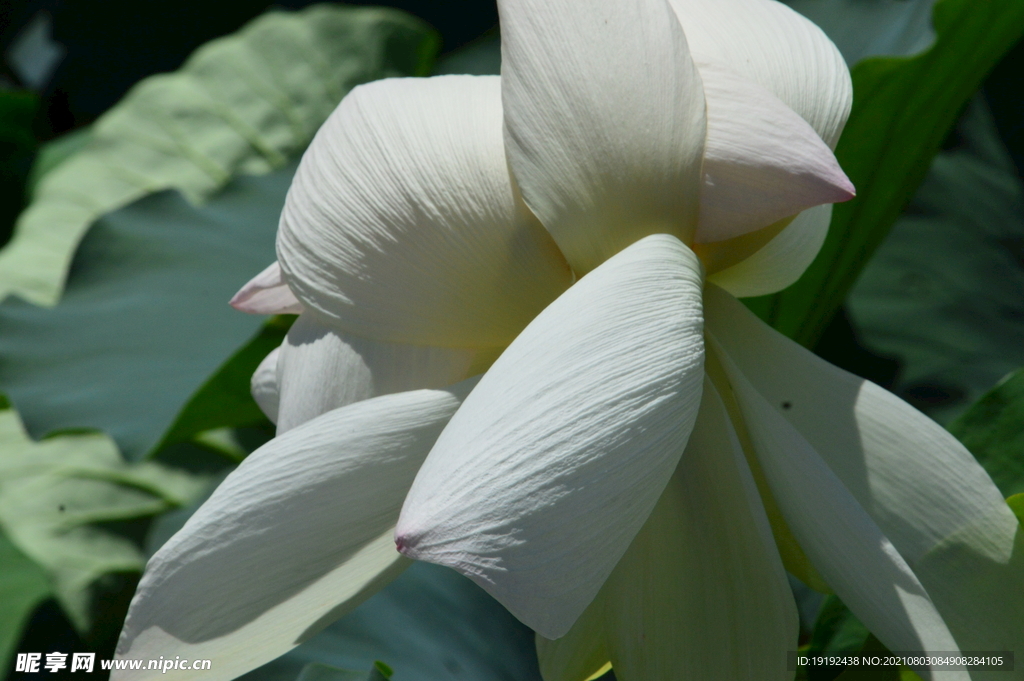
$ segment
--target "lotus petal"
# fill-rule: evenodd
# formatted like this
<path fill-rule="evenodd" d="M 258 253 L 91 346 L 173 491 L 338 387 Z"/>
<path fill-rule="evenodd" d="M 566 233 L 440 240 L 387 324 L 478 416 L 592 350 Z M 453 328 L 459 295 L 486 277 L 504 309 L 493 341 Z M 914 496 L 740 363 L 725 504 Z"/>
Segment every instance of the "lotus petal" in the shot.
<path fill-rule="evenodd" d="M 655 233 L 671 233 L 685 242 L 691 241 L 696 225 L 705 129 L 705 104 L 700 78 L 688 52 L 687 41 L 666 0 L 605 0 L 590 2 L 552 2 L 545 0 L 502 0 L 498 3 L 502 32 L 502 91 L 509 162 L 527 204 L 550 232 L 572 267 L 580 276 L 640 238 Z"/>
<path fill-rule="evenodd" d="M 323 125 L 302 160 L 286 200 L 276 245 L 285 280 L 303 304 L 340 330 L 371 340 L 429 346 L 489 348 L 506 346 L 532 318 L 572 283 L 573 275 L 553 241 L 521 201 L 512 185 L 504 152 L 499 78 L 495 77 L 447 76 L 431 78 L 387 79 L 356 87 Z"/>
<path fill-rule="evenodd" d="M 549 639 L 562 636 L 591 601 L 652 510 L 677 463 L 696 417 L 702 385 L 703 355 L 700 264 L 693 252 L 671 235 L 653 235 L 620 252 L 568 290 L 533 321 L 492 366 L 442 435 L 420 472 L 404 506 L 396 537 L 401 551 L 410 557 L 453 567 L 481 585 L 525 623 Z"/>
<path fill-rule="evenodd" d="M 202 676 L 213 681 L 227 681 L 281 655 L 369 597 L 410 564 L 393 549 L 393 529 L 402 502 L 418 468 L 471 385 L 461 385 L 445 391 L 415 391 L 368 400 L 330 412 L 272 440 L 249 456 L 217 489 L 212 496 L 150 560 L 129 611 L 117 650 L 117 657 L 211 659 L 215 665 Z M 191 671 L 113 671 L 112 679 L 166 679 L 191 677 Z"/>
<path fill-rule="evenodd" d="M 373 397 L 392 393 L 428 388 L 442 388 L 468 378 L 476 351 L 470 350 L 387 343 L 369 340 L 339 331 L 318 321 L 311 313 L 300 316 L 291 327 L 282 346 L 277 366 L 277 382 L 279 387 L 278 434 L 283 433 L 327 411 Z"/>

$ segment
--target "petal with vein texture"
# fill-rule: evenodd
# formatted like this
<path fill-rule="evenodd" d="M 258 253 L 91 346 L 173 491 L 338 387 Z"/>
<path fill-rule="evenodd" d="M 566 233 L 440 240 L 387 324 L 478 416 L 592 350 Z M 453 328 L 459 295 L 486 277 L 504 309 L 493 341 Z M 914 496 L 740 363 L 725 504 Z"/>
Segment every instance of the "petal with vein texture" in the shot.
<path fill-rule="evenodd" d="M 327 411 L 376 396 L 426 388 L 442 388 L 467 378 L 476 352 L 471 350 L 387 343 L 369 340 L 341 332 L 319 322 L 309 313 L 304 313 L 291 327 L 282 346 L 277 368 L 277 381 L 279 388 L 279 402 L 277 432 L 281 434 Z"/>
<path fill-rule="evenodd" d="M 850 111 L 853 95 L 849 71 L 839 51 L 821 29 L 809 20 L 776 0 L 669 0 L 687 36 L 692 55 L 728 67 L 772 92 L 813 127 L 830 148 L 834 149 Z"/>
<path fill-rule="evenodd" d="M 549 231 L 574 269 L 582 275 L 639 238 L 656 233 L 670 233 L 689 243 L 696 227 L 705 127 L 705 104 L 699 75 L 689 55 L 687 41 L 666 0 L 603 0 L 592 2 L 551 2 L 547 0 L 501 0 L 498 4 L 502 30 L 502 93 L 505 117 L 505 135 L 510 165 L 526 202 Z"/>
<path fill-rule="evenodd" d="M 279 263 L 276 261 L 247 283 L 243 287 L 230 301 L 230 305 L 239 311 L 255 314 L 302 314 L 303 306 L 294 295 L 283 280 Z"/>
<path fill-rule="evenodd" d="M 418 468 L 469 387 L 461 384 L 450 391 L 417 391 L 377 398 L 336 410 L 270 441 L 251 455 L 217 488 L 213 495 L 150 560 L 131 607 L 118 646 L 117 657 L 213 659 L 214 668 L 202 675 L 212 681 L 229 680 L 284 653 L 379 590 L 409 563 L 393 549 L 393 528 L 402 502 Z M 166 675 L 158 671 L 113 672 L 113 679 L 166 679 L 191 677 L 191 672 L 170 670 Z"/>
<path fill-rule="evenodd" d="M 431 78 L 387 79 L 356 87 L 324 124 L 304 156 L 287 197 L 278 234 L 277 251 L 286 280 L 300 300 L 338 328 L 369 339 L 398 343 L 452 347 L 495 347 L 507 345 L 533 317 L 572 283 L 572 273 L 552 240 L 518 197 L 511 183 L 503 145 L 500 88 L 498 77 L 447 76 Z"/>
<path fill-rule="evenodd" d="M 958 646 L 925 589 L 904 558 L 863 507 L 807 441 L 750 383 L 718 342 L 718 336 L 740 332 L 726 328 L 707 334 L 711 348 L 719 357 L 738 401 L 760 465 L 789 526 L 814 566 L 859 619 L 891 650 L 912 651 L 957 651 Z M 953 678 L 970 678 L 965 674 Z"/>
<path fill-rule="evenodd" d="M 704 163 L 704 180 L 701 192 L 697 243 L 717 242 L 756 230 L 815 206 L 846 201 L 854 196 L 854 189 L 830 150 L 807 123 L 770 92 L 728 68 L 706 62 L 697 62 L 707 101 L 708 133 Z"/>
<path fill-rule="evenodd" d="M 720 397 L 706 381 L 702 403 L 696 424 L 679 465 L 652 514 L 608 580 L 599 597 L 605 604 L 607 646 L 617 678 L 623 681 L 676 681 L 681 678 L 706 681 L 781 681 L 791 676 L 781 651 L 796 649 L 799 626 L 794 599 L 753 479 Z"/>
<path fill-rule="evenodd" d="M 700 266 L 695 254 L 671 235 L 653 235 L 624 250 L 577 283 L 536 318 L 493 365 L 442 435 L 420 472 L 403 509 L 395 540 L 407 556 L 452 567 L 476 581 L 526 624 L 550 639 L 562 636 L 585 609 L 649 515 L 675 467 L 696 418 L 702 385 L 703 351 Z"/>
<path fill-rule="evenodd" d="M 278 347 L 269 353 L 258 366 L 251 379 L 251 393 L 255 402 L 271 422 L 276 424 L 278 420 L 280 397 L 277 372 L 278 361 L 282 349 Z"/>
<path fill-rule="evenodd" d="M 1024 587 L 1024 538 L 1016 520 L 989 477 L 968 451 L 945 430 L 891 393 L 833 366 L 771 329 L 726 293 L 710 285 L 705 293 L 709 330 L 766 402 L 782 409 L 778 412 L 799 431 L 910 564 L 935 601 L 959 642 L 966 650 L 1001 642 L 1010 649 L 1024 645 L 1024 629 L 1007 624 L 1024 617 L 1024 588 L 993 590 L 991 584 L 1014 582 Z M 974 581 L 979 574 L 989 575 L 989 588 Z"/>
<path fill-rule="evenodd" d="M 717 285 L 737 297 L 746 297 L 770 294 L 786 288 L 797 281 L 817 255 L 826 238 L 832 212 L 832 205 L 822 205 L 804 211 L 770 241 L 745 259 L 720 271 L 709 274 L 708 281 Z M 714 248 L 716 244 L 707 244 L 706 247 Z"/>

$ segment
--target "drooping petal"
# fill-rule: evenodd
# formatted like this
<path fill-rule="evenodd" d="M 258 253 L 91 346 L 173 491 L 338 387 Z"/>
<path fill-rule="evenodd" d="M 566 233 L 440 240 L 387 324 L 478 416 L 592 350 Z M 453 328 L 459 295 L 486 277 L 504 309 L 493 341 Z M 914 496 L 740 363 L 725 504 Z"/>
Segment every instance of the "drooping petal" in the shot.
<path fill-rule="evenodd" d="M 924 588 L 904 558 L 863 507 L 801 434 L 751 385 L 717 340 L 719 334 L 709 330 L 709 343 L 724 367 L 754 446 L 758 462 L 789 526 L 815 567 L 860 620 L 891 650 L 912 651 L 958 651 L 957 644 Z M 969 679 L 967 673 L 955 678 Z"/>
<path fill-rule="evenodd" d="M 272 423 L 277 423 L 280 403 L 280 392 L 278 382 L 278 362 L 282 349 L 278 347 L 269 353 L 258 366 L 251 379 L 250 387 L 253 398 L 262 411 Z"/>
<path fill-rule="evenodd" d="M 719 338 L 743 337 L 743 330 L 730 327 L 719 317 L 708 329 L 708 340 L 727 374 L 729 385 L 723 387 L 734 394 L 761 467 L 783 516 L 816 569 L 872 633 L 893 650 L 957 650 L 956 644 L 926 590 L 898 550 L 853 494 L 797 429 L 780 414 L 784 407 L 775 408 L 747 379 Z M 841 411 L 828 416 L 831 423 L 844 418 Z"/>
<path fill-rule="evenodd" d="M 806 210 L 799 215 L 775 237 L 746 257 L 717 271 L 709 270 L 708 280 L 737 297 L 766 295 L 786 288 L 796 282 L 818 254 L 825 240 L 831 219 L 832 205 L 823 205 Z M 705 249 L 709 251 L 721 250 L 723 256 L 728 257 L 728 243 L 718 244 L 706 244 Z"/>
<path fill-rule="evenodd" d="M 728 67 L 772 92 L 813 127 L 830 148 L 834 149 L 852 106 L 852 85 L 847 67 L 840 53 L 831 41 L 814 23 L 776 0 L 669 0 L 686 34 L 693 55 Z"/>
<path fill-rule="evenodd" d="M 705 106 L 700 78 L 688 52 L 687 41 L 666 0 L 627 0 L 619 2 L 551 2 L 544 0 L 502 0 L 498 3 L 502 32 L 502 91 L 509 162 L 526 202 L 548 230 L 578 274 L 586 273 L 625 247 L 651 233 L 670 233 L 689 243 L 695 230 L 705 129 Z"/>
<path fill-rule="evenodd" d="M 968 650 L 1000 642 L 1009 649 L 1024 644 L 1024 629 L 1008 624 L 1024 617 L 1024 588 L 990 588 L 995 583 L 1024 585 L 1024 538 L 1016 520 L 991 480 L 969 452 L 945 430 L 888 391 L 831 365 L 766 326 L 737 301 L 711 285 L 705 293 L 710 331 L 756 390 L 813 447 L 916 572 L 960 643 Z M 989 587 L 976 580 L 978 575 L 987 575 Z"/>
<path fill-rule="evenodd" d="M 590 602 L 651 511 L 681 455 L 699 406 L 703 360 L 700 265 L 694 253 L 671 235 L 653 235 L 619 253 L 567 291 L 533 321 L 493 365 L 441 437 L 418 476 L 403 509 L 396 537 L 402 551 L 411 557 L 453 567 L 481 585 L 525 623 L 550 639 L 563 635 Z"/>
<path fill-rule="evenodd" d="M 675 681 L 679 679 L 701 679 L 707 681 L 780 681 L 792 676 L 780 651 L 795 650 L 799 628 L 795 603 L 751 474 L 716 390 L 706 382 L 700 414 L 678 468 L 647 522 L 613 572 L 600 595 L 605 602 L 609 649 L 616 677 L 622 681 Z"/>
<path fill-rule="evenodd" d="M 277 366 L 277 383 L 279 387 L 278 435 L 330 410 L 373 397 L 398 392 L 428 388 L 439 388 L 456 383 L 468 377 L 476 352 L 472 350 L 386 343 L 369 340 L 338 331 L 320 322 L 311 313 L 304 313 L 292 325 L 282 346 Z"/>
<path fill-rule="evenodd" d="M 704 162 L 704 178 L 700 198 L 700 212 L 696 243 L 717 242 L 756 230 L 815 206 L 846 201 L 854 196 L 854 189 L 833 155 L 811 126 L 770 92 L 726 67 L 697 61 L 707 101 L 707 138 Z"/>
<path fill-rule="evenodd" d="M 514 192 L 504 153 L 499 79 L 495 77 L 448 76 L 423 79 L 385 79 L 354 88 L 322 127 L 303 158 L 287 198 L 278 235 L 277 252 L 286 279 L 299 300 L 348 333 L 385 342 L 454 347 L 497 347 L 507 345 L 539 311 L 571 284 L 573 275 L 552 240 Z"/>
<path fill-rule="evenodd" d="M 393 548 L 393 529 L 402 502 L 420 464 L 470 386 L 464 384 L 445 391 L 417 391 L 368 400 L 328 413 L 269 442 L 251 455 L 217 488 L 213 495 L 150 560 L 128 614 L 117 650 L 117 657 L 210 659 L 216 662 L 203 676 L 215 681 L 229 680 L 282 654 L 373 594 L 409 564 Z M 114 671 L 113 679 L 173 678 L 191 675 L 189 671 Z"/>
<path fill-rule="evenodd" d="M 255 314 L 302 314 L 303 306 L 294 295 L 283 280 L 279 263 L 276 261 L 243 286 L 230 301 L 230 305 L 239 311 Z"/>
<path fill-rule="evenodd" d="M 682 458 L 653 512 L 597 596 L 566 636 L 553 642 L 538 636 L 538 654 L 545 681 L 580 681 L 604 659 L 612 659 L 616 677 L 622 681 L 675 681 L 679 679 L 771 681 L 791 677 L 780 651 L 795 649 L 799 625 L 795 605 L 760 497 L 722 402 L 712 384 L 705 382 L 700 413 Z"/>

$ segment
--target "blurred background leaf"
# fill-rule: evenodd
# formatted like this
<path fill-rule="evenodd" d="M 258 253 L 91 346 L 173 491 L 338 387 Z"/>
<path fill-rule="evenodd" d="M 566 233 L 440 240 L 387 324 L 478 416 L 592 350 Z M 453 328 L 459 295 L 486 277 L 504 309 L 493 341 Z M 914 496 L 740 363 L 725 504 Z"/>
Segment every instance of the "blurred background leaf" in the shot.
<path fill-rule="evenodd" d="M 102 217 L 92 227 L 76 252 L 63 299 L 53 308 L 41 308 L 12 297 L 0 305 L 0 385 L 16 405 L 33 438 L 66 428 L 95 428 L 111 434 L 125 456 L 136 461 L 152 451 L 175 420 L 183 406 L 224 361 L 261 329 L 264 319 L 234 311 L 226 302 L 242 284 L 274 260 L 274 237 L 280 210 L 295 166 L 291 165 L 269 174 L 237 177 L 207 203 L 197 207 L 172 190 L 151 195 Z"/>
<path fill-rule="evenodd" d="M 16 599 L 14 605 L 53 593 L 80 633 L 88 632 L 93 623 L 91 584 L 107 573 L 140 571 L 146 561 L 138 539 L 110 527 L 152 517 L 191 502 L 207 485 L 207 479 L 153 463 L 127 464 L 109 437 L 99 433 L 60 434 L 35 443 L 28 438 L 16 413 L 6 405 L 0 413 L 0 522 L 5 544 L 9 541 L 17 547 L 6 552 L 10 562 L 0 563 L 0 583 L 22 582 L 33 591 Z M 26 565 L 28 558 L 44 572 L 45 593 L 39 584 L 39 576 Z M 8 622 L 0 630 L 10 636 L 17 634 L 17 622 Z M 24 618 L 27 612 L 14 606 L 9 616 Z M 0 650 L 9 650 L 11 640 L 0 640 Z"/>
<path fill-rule="evenodd" d="M 865 344 L 877 353 L 897 358 L 902 368 L 891 389 L 942 423 L 948 422 L 1011 371 L 1024 365 L 1024 187 L 983 98 L 977 97 L 972 102 L 949 139 L 948 148 L 937 155 L 930 172 L 906 210 L 863 271 L 847 302 L 850 318 Z"/>
<path fill-rule="evenodd" d="M 985 468 L 1004 496 L 1008 497 L 1024 493 L 1024 368 L 1008 376 L 947 427 L 966 446 Z"/>
<path fill-rule="evenodd" d="M 347 91 L 359 83 L 392 75 L 424 75 L 437 46 L 437 37 L 425 24 L 410 16 L 387 9 L 317 5 L 296 13 L 271 12 L 253 21 L 237 34 L 205 44 L 176 73 L 146 78 L 94 124 L 86 146 L 39 180 L 32 203 L 19 219 L 10 244 L 0 254 L 0 298 L 12 292 L 35 304 L 52 305 L 58 300 L 73 252 L 88 226 L 101 215 L 155 191 L 174 187 L 195 203 L 211 195 L 237 173 L 260 174 L 283 166 L 306 146 L 317 129 Z"/>
<path fill-rule="evenodd" d="M 33 612 L 52 592 L 50 581 L 45 571 L 16 547 L 4 534 L 0 533 L 0 602 L 3 606 L 0 610 L 0 668 L 5 670 L 9 667 L 24 625 Z"/>

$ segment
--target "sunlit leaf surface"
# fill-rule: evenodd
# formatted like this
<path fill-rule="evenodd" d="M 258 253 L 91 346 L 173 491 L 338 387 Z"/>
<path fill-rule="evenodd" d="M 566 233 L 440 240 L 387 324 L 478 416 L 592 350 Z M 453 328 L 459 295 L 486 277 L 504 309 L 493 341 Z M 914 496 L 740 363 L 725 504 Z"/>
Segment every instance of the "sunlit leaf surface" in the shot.
<path fill-rule="evenodd" d="M 126 97 L 96 122 L 85 148 L 38 181 L 31 206 L 20 217 L 12 243 L 0 254 L 0 300 L 11 292 L 37 304 L 53 305 L 59 298 L 75 247 L 91 223 L 101 215 L 152 192 L 175 187 L 196 203 L 221 188 L 237 173 L 260 174 L 285 165 L 306 147 L 316 130 L 346 92 L 359 83 L 390 76 L 425 74 L 437 44 L 436 35 L 422 21 L 390 9 L 316 5 L 296 13 L 272 12 L 259 17 L 235 34 L 203 45 L 176 73 L 156 75 L 139 82 Z"/>
<path fill-rule="evenodd" d="M 18 549 L 47 571 L 54 584 L 54 592 L 73 622 L 83 631 L 90 623 L 88 586 L 106 572 L 141 570 L 146 560 L 136 544 L 121 534 L 105 529 L 102 524 L 153 516 L 188 503 L 204 489 L 207 480 L 154 463 L 131 464 L 124 462 L 110 438 L 98 433 L 59 434 L 37 443 L 28 438 L 15 411 L 8 407 L 0 411 L 0 527 Z"/>

